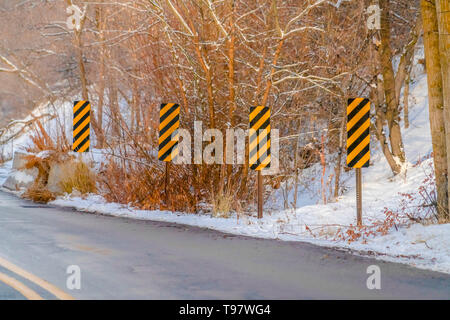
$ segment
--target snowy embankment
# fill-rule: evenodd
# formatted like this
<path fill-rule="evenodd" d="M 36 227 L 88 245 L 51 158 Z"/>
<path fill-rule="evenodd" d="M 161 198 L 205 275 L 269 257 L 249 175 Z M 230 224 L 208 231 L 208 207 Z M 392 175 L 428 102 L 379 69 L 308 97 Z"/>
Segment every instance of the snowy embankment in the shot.
<path fill-rule="evenodd" d="M 217 218 L 204 214 L 188 214 L 159 211 L 136 210 L 131 207 L 107 202 L 99 195 L 91 195 L 84 197 L 69 195 L 60 197 L 50 204 L 73 207 L 82 211 L 138 219 L 172 222 L 208 228 L 234 234 L 290 241 L 304 241 L 324 246 L 341 248 L 359 254 L 373 256 L 380 259 L 404 263 L 421 268 L 450 273 L 450 224 L 438 225 L 424 225 L 403 220 L 401 224 L 397 219 L 391 224 L 385 225 L 387 212 L 401 212 L 405 210 L 402 193 L 411 195 L 414 200 L 407 205 L 417 206 L 420 201 L 419 188 L 432 170 L 432 147 L 429 126 L 426 75 L 415 75 L 415 81 L 411 84 L 410 107 L 410 128 L 403 130 L 404 140 L 408 162 L 405 173 L 394 178 L 376 140 L 372 142 L 372 156 L 371 167 L 363 170 L 363 222 L 367 227 L 360 237 L 352 237 L 348 231 L 354 231 L 356 213 L 354 171 L 343 173 L 342 179 L 347 191 L 335 202 L 320 205 L 320 179 L 308 180 L 308 188 L 300 188 L 298 195 L 300 208 L 284 210 L 280 208 L 281 191 L 276 191 L 266 204 L 264 218 L 259 220 L 252 216 L 235 214 L 228 218 Z M 0 169 L 0 184 L 10 175 L 11 160 Z M 317 168 L 312 167 L 301 176 L 305 179 L 316 174 Z M 377 228 L 381 225 L 386 227 L 382 233 Z M 93 160 L 98 162 L 101 157 L 93 155 Z"/>

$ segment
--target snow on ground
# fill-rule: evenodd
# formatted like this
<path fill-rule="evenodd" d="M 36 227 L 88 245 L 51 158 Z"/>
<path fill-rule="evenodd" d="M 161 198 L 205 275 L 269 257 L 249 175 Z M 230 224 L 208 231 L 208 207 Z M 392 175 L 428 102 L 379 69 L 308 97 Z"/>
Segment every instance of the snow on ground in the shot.
<path fill-rule="evenodd" d="M 82 211 L 138 219 L 172 222 L 208 228 L 230 233 L 256 237 L 293 241 L 304 241 L 324 246 L 339 248 L 358 254 L 374 256 L 379 259 L 404 263 L 421 268 L 450 273 L 450 224 L 436 225 L 424 225 L 413 223 L 391 227 L 385 235 L 369 235 L 351 242 L 337 238 L 336 234 L 340 229 L 347 230 L 351 225 L 355 225 L 356 215 L 354 171 L 344 172 L 342 178 L 346 192 L 335 202 L 322 205 L 320 179 L 308 180 L 313 176 L 317 176 L 321 168 L 317 166 L 306 170 L 302 174 L 303 183 L 298 192 L 298 208 L 284 209 L 281 191 L 275 191 L 267 202 L 263 219 L 259 220 L 253 216 L 233 214 L 228 218 L 218 218 L 204 214 L 200 215 L 157 211 L 136 210 L 131 207 L 107 202 L 100 195 L 89 195 L 83 198 L 73 195 L 65 195 L 52 202 L 53 205 L 73 207 Z M 371 146 L 372 152 L 371 167 L 363 170 L 363 221 L 366 226 L 385 220 L 385 207 L 395 211 L 400 210 L 402 197 L 399 193 L 410 193 L 419 201 L 418 189 L 425 179 L 428 172 L 432 172 L 430 155 L 432 151 L 427 104 L 427 79 L 416 67 L 413 73 L 415 80 L 411 85 L 410 108 L 410 128 L 403 130 L 403 134 L 408 164 L 405 168 L 406 173 L 394 178 L 377 142 L 373 141 Z M 11 162 L 7 162 L 0 170 L 0 184 L 4 181 L 10 172 Z M 90 156 L 97 163 L 103 158 L 98 150 L 94 150 Z M 62 108 L 71 113 L 70 105 Z M 287 198 L 292 199 L 292 188 Z M 328 169 L 326 175 L 333 173 Z M 418 59 L 423 52 L 419 52 Z"/>
<path fill-rule="evenodd" d="M 6 180 L 10 174 L 11 173 L 12 165 L 12 161 L 7 161 L 9 162 L 5 162 L 1 167 L 0 165 L 0 185 L 4 185 L 3 184 Z"/>

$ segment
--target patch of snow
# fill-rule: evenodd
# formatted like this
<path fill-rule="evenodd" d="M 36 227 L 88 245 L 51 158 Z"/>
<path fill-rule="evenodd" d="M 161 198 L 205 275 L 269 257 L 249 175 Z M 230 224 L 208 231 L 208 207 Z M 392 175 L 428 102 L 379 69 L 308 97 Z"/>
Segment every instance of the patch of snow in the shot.
<path fill-rule="evenodd" d="M 13 171 L 12 174 L 16 180 L 17 182 L 25 184 L 33 182 L 34 178 L 33 176 L 26 173 L 22 171 Z"/>
<path fill-rule="evenodd" d="M 4 164 L 0 166 L 0 185 L 3 185 L 4 183 L 7 179 L 10 174 L 12 169 L 12 165 L 13 161 L 11 160 L 4 163 Z"/>
<path fill-rule="evenodd" d="M 301 241 L 323 246 L 346 249 L 362 255 L 371 255 L 378 259 L 395 262 L 405 263 L 415 267 L 442 272 L 450 273 L 450 224 L 424 226 L 419 224 L 415 224 L 407 228 L 401 228 L 384 236 L 373 237 L 366 243 L 356 241 L 351 243 L 329 240 L 324 236 L 314 237 L 308 230 L 329 225 L 331 234 L 336 231 L 331 227 L 337 224 L 347 224 L 354 223 L 354 214 L 345 203 L 338 203 L 330 205 L 309 206 L 292 211 L 273 212 L 267 213 L 261 221 L 254 217 L 233 215 L 229 218 L 218 218 L 206 215 L 200 215 L 154 210 L 137 210 L 129 206 L 106 202 L 104 198 L 98 195 L 90 195 L 84 198 L 66 195 L 55 200 L 50 204 L 66 207 L 73 207 L 80 211 L 143 220 L 169 222 L 211 229 L 233 234 L 263 238 L 290 241 Z M 371 219 L 367 215 L 364 219 Z"/>

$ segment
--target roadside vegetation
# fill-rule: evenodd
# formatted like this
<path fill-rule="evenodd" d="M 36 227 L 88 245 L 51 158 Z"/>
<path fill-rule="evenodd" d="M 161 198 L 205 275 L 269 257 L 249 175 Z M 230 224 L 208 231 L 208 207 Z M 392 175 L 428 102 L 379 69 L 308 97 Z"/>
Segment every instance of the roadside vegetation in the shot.
<path fill-rule="evenodd" d="M 435 173 L 428 183 L 436 190 L 434 199 L 427 195 L 426 206 L 434 206 L 437 222 L 448 223 L 448 153 L 450 143 L 448 123 L 450 104 L 448 53 L 448 19 L 447 1 L 380 0 L 381 16 L 380 30 L 367 28 L 369 1 L 280 0 L 264 1 L 229 0 L 225 1 L 103 1 L 93 3 L 72 1 L 13 1 L 1 5 L 0 17 L 4 28 L 4 40 L 0 45 L 0 78 L 6 82 L 0 93 L 13 108 L 28 105 L 27 113 L 46 103 L 46 112 L 27 121 L 7 124 L 0 134 L 0 141 L 5 145 L 25 131 L 34 131 L 27 151 L 35 155 L 30 157 L 27 167 L 38 169 L 39 174 L 26 196 L 41 202 L 54 199 L 59 193 L 47 189 L 51 163 L 62 163 L 71 157 L 71 114 L 57 114 L 61 105 L 82 99 L 91 101 L 91 149 L 104 157 L 102 167 L 93 169 L 91 164 L 80 161 L 62 168 L 61 193 L 101 194 L 106 200 L 145 209 L 157 209 L 196 213 L 207 210 L 217 216 L 254 211 L 256 176 L 248 165 L 202 164 L 172 166 L 167 178 L 165 164 L 157 160 L 159 113 L 159 105 L 164 102 L 175 102 L 181 104 L 181 127 L 193 134 L 194 121 L 202 121 L 204 128 L 216 128 L 224 134 L 227 128 L 248 128 L 248 114 L 250 106 L 259 105 L 271 106 L 271 126 L 280 130 L 280 172 L 264 178 L 266 198 L 277 192 L 285 196 L 284 209 L 297 208 L 302 201 L 300 191 L 312 184 L 319 183 L 318 197 L 323 204 L 336 203 L 348 188 L 342 181 L 348 170 L 345 163 L 346 145 L 346 99 L 353 97 L 368 97 L 372 105 L 372 148 L 379 148 L 388 166 L 390 177 L 407 177 L 408 163 L 416 159 L 407 159 L 404 132 L 412 124 L 410 94 L 414 66 L 423 65 L 429 79 L 430 117 Z M 65 22 L 67 5 L 78 5 L 82 11 L 78 29 L 70 30 Z M 45 127 L 44 113 L 56 117 L 56 124 L 50 129 Z M 414 61 L 419 46 L 424 46 L 425 59 Z M 318 168 L 316 176 L 303 179 L 312 168 Z M 10 91 L 18 84 L 22 87 L 19 97 Z M 22 41 L 20 34 L 27 35 Z"/>

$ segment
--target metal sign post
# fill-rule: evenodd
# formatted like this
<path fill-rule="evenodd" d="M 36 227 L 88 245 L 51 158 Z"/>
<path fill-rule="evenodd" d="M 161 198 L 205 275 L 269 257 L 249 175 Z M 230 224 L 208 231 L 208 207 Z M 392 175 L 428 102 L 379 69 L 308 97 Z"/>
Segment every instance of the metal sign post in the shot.
<path fill-rule="evenodd" d="M 180 124 L 180 108 L 178 104 L 172 103 L 168 103 L 166 104 L 161 104 L 160 111 L 159 140 L 159 146 L 158 159 L 165 162 L 165 184 L 164 188 L 166 205 L 168 205 L 169 199 L 168 191 L 170 168 L 170 163 L 178 154 L 178 146 L 179 138 L 178 131 Z"/>
<path fill-rule="evenodd" d="M 357 224 L 358 226 L 362 226 L 362 172 L 361 168 L 356 168 L 356 191 L 357 211 Z"/>
<path fill-rule="evenodd" d="M 165 199 L 166 205 L 168 205 L 169 199 L 168 191 L 169 179 L 169 170 L 170 170 L 169 166 L 170 162 L 165 162 L 165 187 L 164 185 Z"/>
<path fill-rule="evenodd" d="M 250 107 L 249 124 L 250 128 L 249 141 L 249 164 L 251 169 L 257 171 L 257 189 L 258 211 L 258 217 L 260 220 L 263 216 L 263 189 L 264 191 L 263 179 L 261 171 L 266 168 L 270 168 L 271 156 L 271 150 L 270 146 L 271 142 L 270 137 L 270 108 L 262 106 Z"/>
<path fill-rule="evenodd" d="M 368 99 L 360 98 L 349 99 L 347 109 L 347 166 L 356 169 L 356 191 L 357 213 L 357 225 L 362 227 L 362 172 L 361 168 L 369 167 L 370 159 L 370 102 Z"/>
<path fill-rule="evenodd" d="M 258 219 L 261 219 L 263 216 L 263 177 L 260 170 L 259 172 L 258 170 L 257 176 L 257 180 L 258 198 Z"/>

